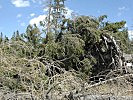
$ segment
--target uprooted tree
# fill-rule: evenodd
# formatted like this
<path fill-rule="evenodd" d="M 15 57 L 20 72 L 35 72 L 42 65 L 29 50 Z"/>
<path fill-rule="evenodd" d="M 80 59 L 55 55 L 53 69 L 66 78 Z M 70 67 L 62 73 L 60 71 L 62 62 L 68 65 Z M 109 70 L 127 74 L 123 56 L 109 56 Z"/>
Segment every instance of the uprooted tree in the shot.
<path fill-rule="evenodd" d="M 36 25 L 31 26 L 31 25 L 28 26 L 25 33 L 21 34 L 18 31 L 14 33 L 11 39 L 6 38 L 8 37 L 3 38 L 2 32 L 0 39 L 0 55 L 1 53 L 0 71 L 1 87 L 7 86 L 11 90 L 31 91 L 37 90 L 35 91 L 41 93 L 43 88 L 48 89 L 48 80 L 56 74 L 60 74 L 66 71 L 73 70 L 85 76 L 84 78 L 91 76 L 94 76 L 102 72 L 103 75 L 105 75 L 111 70 L 119 69 L 122 65 L 123 56 L 123 52 L 129 52 L 132 50 L 129 50 L 130 44 L 128 37 L 128 30 L 124 27 L 126 23 L 125 21 L 117 22 L 109 22 L 104 20 L 108 16 L 104 15 L 97 18 L 88 16 L 77 16 L 74 18 L 65 18 L 65 13 L 67 12 L 64 5 L 64 0 L 50 0 L 49 3 L 48 15 L 46 18 L 45 22 L 40 22 L 41 26 L 44 28 L 42 32 Z M 43 32 L 47 37 L 42 37 Z"/>
<path fill-rule="evenodd" d="M 59 65 L 67 70 L 71 69 L 71 68 L 76 70 L 79 71 L 87 73 L 85 74 L 90 74 L 90 72 L 97 74 L 102 71 L 109 69 L 115 69 L 121 66 L 122 66 L 121 61 L 122 56 L 122 51 L 126 51 L 126 49 L 129 44 L 128 33 L 126 29 L 124 27 L 125 23 L 124 21 L 113 23 L 104 22 L 104 18 L 108 17 L 104 15 L 105 16 L 101 16 L 98 18 L 85 16 L 81 16 L 71 20 L 69 19 L 64 19 L 62 20 L 62 24 L 60 28 L 60 32 L 56 34 L 56 35 L 52 42 L 47 44 L 46 45 L 45 50 L 46 54 L 45 55 L 49 57 L 55 61 L 56 62 L 57 61 Z M 120 38 L 118 38 L 118 33 L 119 35 Z M 121 47 L 125 47 L 126 48 L 121 48 Z"/>

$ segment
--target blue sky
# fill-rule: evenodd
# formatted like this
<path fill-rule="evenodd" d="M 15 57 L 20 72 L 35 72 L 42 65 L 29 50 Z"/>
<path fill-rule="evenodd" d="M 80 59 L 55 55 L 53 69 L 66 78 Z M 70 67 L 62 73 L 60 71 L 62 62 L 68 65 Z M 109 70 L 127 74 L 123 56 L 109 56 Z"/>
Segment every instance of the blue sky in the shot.
<path fill-rule="evenodd" d="M 46 0 L 0 0 L 0 32 L 3 32 L 3 34 L 8 36 L 11 37 L 14 31 L 18 30 L 22 33 L 23 32 L 25 32 L 26 26 L 29 24 L 37 23 L 37 25 L 39 21 L 44 19 L 46 15 L 46 13 L 43 9 L 43 2 L 41 2 Z M 84 15 L 97 16 L 95 17 L 102 15 L 108 15 L 108 21 L 112 22 L 124 20 L 128 22 L 127 23 L 126 25 L 130 31 L 130 35 L 131 33 L 133 35 L 132 29 L 133 23 L 133 12 L 132 14 L 133 6 L 133 0 L 67 0 L 66 3 L 66 7 L 67 7 L 69 12 L 68 15 L 69 17 L 70 15 L 70 13 L 74 11 L 80 15 Z"/>

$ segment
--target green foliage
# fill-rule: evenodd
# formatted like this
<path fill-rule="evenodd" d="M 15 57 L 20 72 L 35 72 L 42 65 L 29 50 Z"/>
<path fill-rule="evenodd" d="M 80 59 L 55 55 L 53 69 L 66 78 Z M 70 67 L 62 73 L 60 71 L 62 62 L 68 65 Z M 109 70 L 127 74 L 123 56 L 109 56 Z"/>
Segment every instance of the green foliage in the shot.
<path fill-rule="evenodd" d="M 83 46 L 84 48 L 84 41 L 80 38 L 75 35 L 77 34 L 67 34 L 69 35 L 64 35 L 61 41 L 61 43 L 63 43 L 65 49 L 65 53 L 67 56 L 71 56 L 72 54 L 77 55 L 83 55 L 84 53 Z"/>
<path fill-rule="evenodd" d="M 0 45 L 2 43 L 3 39 L 3 33 L 1 31 L 0 38 Z"/>
<path fill-rule="evenodd" d="M 127 30 L 124 27 L 125 23 L 124 21 L 113 23 L 104 22 L 104 19 L 108 17 L 105 15 L 99 17 L 98 17 L 99 18 L 84 16 L 80 16 L 76 18 L 73 20 L 67 19 L 63 19 L 62 22 L 61 29 L 59 34 L 55 34 L 53 41 L 46 44 L 45 51 L 45 55 L 46 55 L 57 61 L 61 63 L 61 67 L 65 67 L 66 69 L 67 70 L 72 69 L 72 68 L 78 71 L 80 71 L 89 75 L 91 73 L 91 69 L 93 69 L 93 73 L 97 73 L 100 71 L 107 69 L 107 68 L 112 61 L 111 60 L 112 54 L 109 52 L 113 52 L 114 53 L 113 56 L 115 60 L 115 54 L 116 50 L 112 51 L 110 51 L 116 44 L 113 43 L 114 40 L 110 37 L 112 36 L 114 37 L 116 41 L 119 41 L 117 43 L 124 52 L 127 52 L 128 50 L 129 41 L 128 36 Z M 107 41 L 113 42 L 112 43 L 112 44 L 107 43 Z M 106 38 L 107 40 L 103 39 Z M 96 66 L 98 67 L 93 67 Z M 109 69 L 112 67 L 108 68 Z M 63 66 L 62 64 L 63 62 Z"/>
<path fill-rule="evenodd" d="M 109 23 L 107 22 L 105 27 L 103 28 L 106 30 L 111 31 L 109 32 L 110 34 L 111 35 L 116 38 L 114 39 L 117 40 L 119 45 L 123 52 L 128 53 L 129 52 L 129 48 L 130 42 L 128 35 L 128 29 L 127 29 L 124 27 L 126 23 L 125 21 L 120 21 L 122 22 Z"/>
<path fill-rule="evenodd" d="M 112 23 L 106 22 L 106 27 L 105 25 L 104 29 L 112 32 L 115 33 L 119 31 L 119 29 L 121 29 L 125 26 L 126 22 L 124 21 L 120 21 L 122 22 L 118 22 Z"/>
<path fill-rule="evenodd" d="M 9 42 L 9 39 L 6 35 L 3 41 L 6 42 L 4 43 Z"/>
<path fill-rule="evenodd" d="M 93 17 L 85 16 L 79 16 L 74 19 L 66 19 L 64 18 L 60 24 L 60 29 L 59 34 L 55 34 L 51 26 L 49 33 L 47 33 L 46 38 L 42 39 L 40 30 L 39 29 L 36 25 L 32 26 L 30 25 L 28 26 L 25 34 L 20 34 L 17 30 L 14 34 L 11 39 L 11 41 L 6 38 L 0 40 L 5 41 L 4 49 L 3 49 L 5 53 L 10 54 L 16 55 L 18 57 L 24 57 L 30 59 L 37 57 L 43 57 L 56 62 L 60 67 L 61 68 L 66 68 L 64 69 L 69 70 L 73 69 L 89 75 L 92 73 L 92 68 L 94 71 L 100 69 L 99 71 L 100 71 L 107 68 L 107 67 L 111 62 L 111 60 L 109 60 L 110 52 L 111 45 L 107 43 L 106 45 L 104 38 L 103 40 L 103 36 L 107 38 L 110 42 L 111 40 L 110 36 L 113 36 L 118 43 L 121 48 L 124 52 L 129 52 L 128 47 L 129 47 L 128 30 L 124 28 L 125 23 L 124 21 L 120 22 L 113 23 L 105 22 L 104 19 L 108 16 L 104 15 L 97 18 Z M 100 65 L 104 63 L 103 60 L 107 61 L 105 65 Z M 10 45 L 7 44 L 10 43 Z M 96 66 L 98 67 L 93 67 Z"/>
<path fill-rule="evenodd" d="M 13 33 L 13 35 L 11 39 L 12 41 L 16 41 L 23 40 L 23 38 L 20 34 L 18 30 L 17 31 Z"/>
<path fill-rule="evenodd" d="M 91 75 L 91 70 L 92 66 L 90 60 L 91 59 L 86 58 L 85 59 L 81 61 L 82 68 L 81 66 L 82 70 L 80 71 L 84 73 L 87 75 Z"/>
<path fill-rule="evenodd" d="M 107 16 L 103 15 L 97 18 L 90 16 L 78 16 L 74 18 L 69 19 L 65 18 L 64 14 L 68 11 L 65 10 L 64 1 L 66 0 L 50 0 L 48 13 L 49 13 L 44 22 L 40 22 L 40 23 L 44 30 L 40 30 L 37 25 L 31 25 L 27 26 L 26 32 L 22 34 L 18 31 L 14 32 L 14 33 L 10 40 L 7 36 L 3 37 L 3 35 L 1 32 L 0 39 L 0 86 L 4 88 L 5 87 L 12 91 L 20 91 L 26 92 L 30 91 L 31 93 L 40 94 L 44 96 L 45 89 L 49 89 L 49 85 L 53 84 L 53 81 L 57 81 L 56 77 L 62 78 L 62 76 L 54 74 L 60 74 L 66 71 L 74 70 L 74 72 L 79 73 L 78 78 L 86 79 L 90 76 L 96 75 L 106 70 L 111 70 L 115 69 L 119 66 L 118 62 L 121 58 L 121 50 L 126 53 L 133 53 L 133 41 L 129 41 L 128 34 L 128 30 L 124 27 L 126 23 L 125 21 L 117 22 L 112 23 L 107 21 Z M 70 72 L 69 75 L 65 73 L 69 78 L 73 77 L 72 72 Z M 42 33 L 45 33 L 45 37 L 42 37 Z M 46 74 L 48 73 L 53 73 L 50 75 Z M 63 78 L 67 78 L 64 75 Z M 74 81 L 76 80 L 74 76 Z"/>
<path fill-rule="evenodd" d="M 32 43 L 35 48 L 41 41 L 40 38 L 41 40 L 41 34 L 39 29 L 36 25 L 32 26 L 30 24 L 27 28 L 26 33 L 24 36 L 27 42 L 31 43 L 31 45 Z"/>
<path fill-rule="evenodd" d="M 45 64 L 54 63 L 54 66 L 58 67 L 59 69 L 72 70 L 78 71 L 81 75 L 86 76 L 95 75 L 103 71 L 112 69 L 117 66 L 117 62 L 118 58 L 117 58 L 120 54 L 119 49 L 118 51 L 117 45 L 123 52 L 131 52 L 132 50 L 131 44 L 128 38 L 128 30 L 124 27 L 126 22 L 124 21 L 111 23 L 104 20 L 108 16 L 104 15 L 97 18 L 88 16 L 78 16 L 73 19 L 67 19 L 63 16 L 66 12 L 64 4 L 64 0 L 51 0 L 49 7 L 49 13 L 46 18 L 46 22 L 39 22 L 44 27 L 43 31 L 46 37 L 42 38 L 42 34 L 40 29 L 35 25 L 31 26 L 31 25 L 28 26 L 25 33 L 21 34 L 17 30 L 13 35 L 11 39 L 8 39 L 8 37 L 3 38 L 2 32 L 0 38 L 0 52 L 1 56 L 0 69 L 0 78 L 3 83 L 2 85 L 6 86 L 12 90 L 17 89 L 23 91 L 28 91 L 27 88 L 30 90 L 34 89 L 36 91 L 41 91 L 40 87 L 45 87 L 47 78 L 46 73 L 48 70 L 53 71 L 50 66 L 45 67 Z M 52 15 L 52 20 L 51 18 Z"/>
<path fill-rule="evenodd" d="M 45 55 L 53 59 L 62 59 L 60 58 L 64 57 L 65 53 L 64 55 L 64 51 L 62 45 L 58 43 L 52 42 L 47 44 L 46 43 L 45 50 Z"/>
<path fill-rule="evenodd" d="M 39 90 L 39 87 L 43 85 L 42 84 L 44 85 L 43 81 L 44 82 L 46 81 L 47 77 L 45 74 L 46 73 L 46 69 L 45 65 L 38 60 L 30 58 L 25 55 L 25 56 L 19 55 L 23 53 L 19 53 L 22 52 L 18 50 L 19 46 L 19 45 L 23 45 L 24 47 L 24 43 L 22 44 L 18 44 L 21 42 L 17 42 L 17 45 L 14 45 L 13 42 L 12 43 L 4 44 L 0 44 L 0 60 L 1 58 L 0 65 L 0 81 L 2 86 L 6 87 L 11 90 L 14 91 L 32 91 L 30 90 L 35 89 L 35 91 Z M 31 52 L 30 49 L 25 47 L 24 49 L 27 51 Z M 16 47 L 18 48 L 15 48 Z"/>

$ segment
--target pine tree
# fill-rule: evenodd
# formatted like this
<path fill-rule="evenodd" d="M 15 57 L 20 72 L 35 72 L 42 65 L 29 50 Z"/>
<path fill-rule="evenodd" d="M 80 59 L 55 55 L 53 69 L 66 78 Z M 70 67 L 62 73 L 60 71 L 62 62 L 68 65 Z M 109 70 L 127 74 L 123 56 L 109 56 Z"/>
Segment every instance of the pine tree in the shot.
<path fill-rule="evenodd" d="M 52 14 L 53 20 L 52 21 L 55 27 L 55 34 L 58 34 L 59 32 L 61 23 L 65 16 L 64 15 L 65 11 L 66 13 L 64 2 L 66 0 L 54 0 L 53 9 Z"/>
<path fill-rule="evenodd" d="M 35 47 L 39 44 L 40 44 L 41 40 L 40 42 L 41 38 L 41 33 L 39 29 L 36 25 L 32 26 L 30 24 L 27 28 L 26 33 L 24 36 L 26 39 L 26 41 L 32 44 L 33 44 L 34 48 Z"/>
<path fill-rule="evenodd" d="M 5 35 L 4 42 L 6 42 L 4 43 L 9 42 L 9 38 Z"/>
<path fill-rule="evenodd" d="M 53 41 L 54 41 L 57 34 L 59 34 L 59 33 L 61 29 L 61 23 L 64 18 L 64 13 L 66 13 L 65 6 L 64 5 L 64 1 L 66 0 L 49 0 L 48 5 L 48 17 L 47 15 L 45 26 L 47 27 L 46 30 L 46 42 Z"/>
<path fill-rule="evenodd" d="M 22 37 L 19 32 L 18 30 L 15 32 L 14 32 L 11 38 L 12 41 L 19 41 L 19 40 L 23 41 Z"/>
<path fill-rule="evenodd" d="M 3 33 L 1 31 L 0 38 L 0 45 L 2 43 L 3 39 Z"/>

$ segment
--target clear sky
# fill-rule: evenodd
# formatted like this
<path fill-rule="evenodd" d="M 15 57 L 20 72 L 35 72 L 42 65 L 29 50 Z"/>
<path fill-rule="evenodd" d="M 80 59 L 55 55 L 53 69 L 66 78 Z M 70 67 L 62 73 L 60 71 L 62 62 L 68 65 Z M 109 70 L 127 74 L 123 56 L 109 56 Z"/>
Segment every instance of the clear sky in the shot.
<path fill-rule="evenodd" d="M 8 36 L 11 37 L 14 31 L 18 30 L 21 32 L 25 32 L 26 27 L 30 22 L 30 24 L 37 23 L 37 25 L 39 21 L 44 19 L 45 17 L 46 12 L 45 11 L 43 8 L 42 4 L 44 0 L 0 0 L 0 32 L 3 32 L 3 34 Z M 67 0 L 66 2 L 66 6 L 69 12 L 68 15 L 69 17 L 71 12 L 75 12 L 79 14 L 80 15 L 84 15 L 97 16 L 95 17 L 102 15 L 108 15 L 108 21 L 112 22 L 124 20 L 128 23 L 126 25 L 130 31 L 131 29 L 132 31 L 133 21 L 133 0 Z"/>

